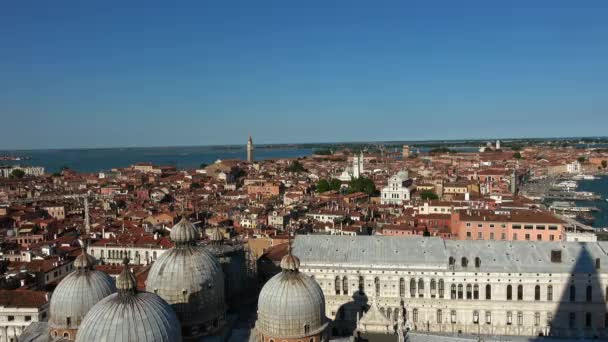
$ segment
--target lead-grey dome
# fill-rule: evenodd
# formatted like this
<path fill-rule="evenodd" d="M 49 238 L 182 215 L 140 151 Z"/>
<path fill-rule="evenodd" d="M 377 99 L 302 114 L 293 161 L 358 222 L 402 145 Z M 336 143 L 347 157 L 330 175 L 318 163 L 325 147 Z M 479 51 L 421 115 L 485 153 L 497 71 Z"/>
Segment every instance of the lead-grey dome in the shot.
<path fill-rule="evenodd" d="M 224 277 L 219 261 L 209 252 L 201 246 L 196 245 L 198 230 L 193 224 L 183 218 L 172 230 L 171 237 L 176 246 L 163 253 L 154 263 L 150 269 L 146 283 L 146 290 L 156 294 L 172 305 L 184 328 L 184 336 L 197 336 L 212 332 L 222 325 L 225 318 Z"/>
<path fill-rule="evenodd" d="M 116 292 L 116 287 L 112 278 L 102 271 L 93 270 L 94 258 L 86 253 L 83 248 L 81 255 L 77 257 L 74 263 L 76 270 L 61 280 L 52 295 L 50 303 L 50 312 L 49 325 L 51 329 L 77 329 L 87 313 L 92 307 L 104 298 Z"/>
<path fill-rule="evenodd" d="M 328 321 L 325 315 L 325 301 L 323 293 L 319 285 L 310 277 L 299 272 L 299 259 L 289 253 L 281 261 L 282 272 L 276 275 L 265 284 L 260 293 L 258 303 L 258 318 L 256 324 L 256 330 L 266 336 L 278 338 L 300 338 L 318 334 L 326 329 Z"/>
<path fill-rule="evenodd" d="M 76 342 L 88 342 L 92 341 L 101 342 L 178 342 L 182 341 L 181 331 L 178 319 L 171 307 L 157 295 L 147 292 L 138 292 L 136 288 L 136 281 L 134 276 L 128 268 L 128 261 L 125 261 L 125 265 L 117 280 L 118 292 L 107 297 L 91 308 L 82 323 L 76 337 Z"/>

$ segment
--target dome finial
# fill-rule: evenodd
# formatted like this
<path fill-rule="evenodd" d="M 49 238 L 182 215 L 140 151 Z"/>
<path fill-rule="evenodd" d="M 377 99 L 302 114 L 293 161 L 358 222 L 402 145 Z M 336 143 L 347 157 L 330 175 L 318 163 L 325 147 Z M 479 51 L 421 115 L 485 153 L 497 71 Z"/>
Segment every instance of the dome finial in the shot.
<path fill-rule="evenodd" d="M 194 245 L 199 236 L 198 229 L 188 220 L 186 216 L 182 216 L 181 220 L 171 229 L 170 236 L 172 241 L 179 247 L 190 245 Z"/>
<path fill-rule="evenodd" d="M 123 260 L 123 269 L 119 276 L 117 277 L 116 281 L 116 285 L 119 295 L 123 296 L 137 293 L 137 281 L 134 275 L 131 271 L 129 267 L 129 260 L 127 256 Z"/>
<path fill-rule="evenodd" d="M 77 271 L 81 271 L 92 270 L 95 263 L 95 259 L 87 253 L 88 242 L 85 240 L 82 241 L 81 250 L 81 254 L 75 259 L 73 264 Z"/>
<path fill-rule="evenodd" d="M 299 268 L 300 264 L 299 258 L 295 257 L 297 256 L 292 255 L 292 245 L 291 232 L 288 232 L 288 246 L 287 255 L 285 255 L 282 259 L 280 264 L 283 271 L 292 272 L 297 272 Z"/>

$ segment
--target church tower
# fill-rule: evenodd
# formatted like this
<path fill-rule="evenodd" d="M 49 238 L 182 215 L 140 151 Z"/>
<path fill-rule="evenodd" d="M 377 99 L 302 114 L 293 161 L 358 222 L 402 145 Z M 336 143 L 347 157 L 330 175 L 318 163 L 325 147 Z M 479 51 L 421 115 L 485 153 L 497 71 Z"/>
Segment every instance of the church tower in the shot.
<path fill-rule="evenodd" d="M 251 163 L 252 161 L 253 163 L 253 143 L 252 138 L 253 137 L 249 136 L 247 144 L 247 161 Z"/>
<path fill-rule="evenodd" d="M 353 168 L 352 179 L 356 179 L 360 178 L 363 172 L 363 152 L 362 152 L 358 155 L 353 155 Z"/>

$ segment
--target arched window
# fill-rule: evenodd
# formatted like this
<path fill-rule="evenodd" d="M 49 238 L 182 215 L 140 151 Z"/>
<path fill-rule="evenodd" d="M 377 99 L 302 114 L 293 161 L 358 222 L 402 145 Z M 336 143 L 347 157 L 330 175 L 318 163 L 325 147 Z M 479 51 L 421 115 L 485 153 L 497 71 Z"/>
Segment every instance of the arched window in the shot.
<path fill-rule="evenodd" d="M 358 285 L 358 289 L 360 294 L 364 294 L 364 280 L 363 276 L 359 276 Z"/>
<path fill-rule="evenodd" d="M 420 297 L 423 297 L 424 291 L 424 281 L 421 277 L 418 282 L 418 292 Z"/>
<path fill-rule="evenodd" d="M 418 309 L 416 308 L 414 308 L 412 312 L 413 320 L 413 322 L 417 322 L 418 320 Z"/>
<path fill-rule="evenodd" d="M 381 314 L 386 317 L 385 309 L 386 308 L 382 307 L 380 309 Z"/>
<path fill-rule="evenodd" d="M 375 294 L 376 296 L 380 296 L 380 281 L 378 277 L 377 276 L 374 280 L 375 286 Z"/>
<path fill-rule="evenodd" d="M 491 285 L 489 284 L 488 283 L 485 287 L 485 299 L 487 300 L 491 300 Z"/>
<path fill-rule="evenodd" d="M 512 300 L 512 285 L 508 285 L 507 288 L 507 292 L 506 296 L 507 298 L 505 299 L 509 300 Z"/>
<path fill-rule="evenodd" d="M 405 290 L 406 292 L 405 285 L 405 280 L 404 278 L 400 278 L 399 283 L 399 293 L 400 297 L 405 297 Z"/>
<path fill-rule="evenodd" d="M 535 301 L 540 301 L 541 293 L 540 289 L 540 285 L 536 285 L 535 288 Z"/>
<path fill-rule="evenodd" d="M 471 284 L 467 284 L 466 289 L 466 299 L 472 299 L 472 286 Z"/>
<path fill-rule="evenodd" d="M 464 285 L 460 284 L 458 286 L 458 299 L 463 299 L 463 286 Z"/>
<path fill-rule="evenodd" d="M 475 267 L 478 268 L 481 266 L 481 259 L 478 257 L 476 257 L 475 260 Z"/>
<path fill-rule="evenodd" d="M 455 258 L 451 256 L 449 258 L 449 266 L 454 266 L 455 264 Z"/>
<path fill-rule="evenodd" d="M 589 284 L 586 288 L 586 300 L 587 302 L 591 302 L 592 300 L 592 286 L 590 285 Z"/>
<path fill-rule="evenodd" d="M 461 266 L 466 268 L 468 264 L 468 259 L 466 257 L 462 257 L 461 262 Z"/>
<path fill-rule="evenodd" d="M 440 279 L 438 283 L 438 288 L 439 296 L 440 298 L 444 298 L 444 285 L 445 287 L 444 280 L 442 279 Z"/>
<path fill-rule="evenodd" d="M 518 285 L 517 292 L 517 300 L 523 300 L 523 285 Z"/>
<path fill-rule="evenodd" d="M 437 315 L 436 320 L 437 318 L 437 323 L 440 324 L 442 323 L 442 311 L 443 310 L 439 309 L 437 311 L 436 317 Z"/>
<path fill-rule="evenodd" d="M 436 293 L 436 288 L 437 286 L 436 281 L 435 279 L 431 279 L 430 284 L 430 288 L 431 296 L 434 297 L 435 297 Z"/>
<path fill-rule="evenodd" d="M 69 339 L 70 338 L 70 334 L 68 332 L 64 332 L 63 337 Z"/>
<path fill-rule="evenodd" d="M 413 277 L 410 281 L 410 297 L 415 297 L 416 295 L 416 281 Z"/>
<path fill-rule="evenodd" d="M 574 302 L 576 299 L 576 290 L 575 285 L 571 285 L 569 289 L 569 297 L 571 302 Z"/>
<path fill-rule="evenodd" d="M 348 279 L 345 275 L 342 279 L 342 288 L 343 294 L 347 295 L 348 293 Z"/>
<path fill-rule="evenodd" d="M 456 286 L 457 285 L 453 284 L 451 286 L 451 299 L 456 299 L 457 297 Z"/>
<path fill-rule="evenodd" d="M 547 301 L 552 301 L 553 299 L 553 289 L 552 285 L 548 285 L 547 290 Z"/>
<path fill-rule="evenodd" d="M 310 333 L 310 326 L 309 324 L 305 324 L 304 327 L 304 332 L 306 335 Z"/>
<path fill-rule="evenodd" d="M 340 289 L 341 281 L 339 277 L 337 276 L 336 275 L 335 282 L 335 294 L 338 295 L 340 294 Z"/>
<path fill-rule="evenodd" d="M 388 320 L 391 320 L 391 316 L 392 312 L 391 308 L 387 308 L 386 312 L 386 316 Z"/>
<path fill-rule="evenodd" d="M 473 287 L 473 299 L 479 299 L 479 285 L 477 284 L 476 283 Z"/>

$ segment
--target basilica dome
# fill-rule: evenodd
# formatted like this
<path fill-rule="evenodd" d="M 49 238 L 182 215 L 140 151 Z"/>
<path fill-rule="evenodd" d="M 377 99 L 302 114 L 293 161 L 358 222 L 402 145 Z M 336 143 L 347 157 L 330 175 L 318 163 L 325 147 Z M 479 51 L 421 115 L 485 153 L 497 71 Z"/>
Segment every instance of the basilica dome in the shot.
<path fill-rule="evenodd" d="M 267 282 L 262 289 L 258 301 L 258 318 L 256 324 L 256 331 L 264 337 L 279 338 L 300 338 L 322 334 L 328 325 L 328 321 L 325 315 L 325 301 L 323 293 L 319 285 L 310 277 L 298 271 L 300 263 L 298 258 L 291 254 L 291 248 L 288 253 L 282 260 L 281 265 L 282 271 Z"/>
<path fill-rule="evenodd" d="M 113 279 L 105 273 L 101 271 L 97 271 L 93 269 L 95 259 L 87 253 L 84 247 L 81 255 L 77 257 L 73 264 L 76 270 L 62 279 L 51 296 L 50 305 L 50 313 L 49 324 L 51 336 L 55 337 L 59 336 L 72 338 L 87 313 L 93 306 L 106 297 L 117 291 Z"/>
<path fill-rule="evenodd" d="M 223 326 L 225 318 L 224 277 L 219 261 L 211 253 L 201 246 L 196 246 L 196 241 L 199 235 L 198 230 L 191 222 L 184 218 L 172 228 L 171 237 L 176 246 L 161 255 L 150 269 L 146 283 L 146 290 L 157 294 L 172 306 L 180 320 L 184 329 L 184 336 L 197 336 L 211 334 Z"/>
<path fill-rule="evenodd" d="M 118 292 L 107 297 L 91 308 L 82 323 L 76 337 L 76 342 L 88 342 L 92 341 L 103 342 L 129 342 L 133 341 L 144 342 L 178 342 L 182 341 L 181 331 L 178 319 L 169 304 L 155 294 L 147 292 L 138 292 L 136 286 L 137 282 L 134 275 L 129 269 L 127 260 L 125 260 L 123 270 L 116 280 Z"/>

